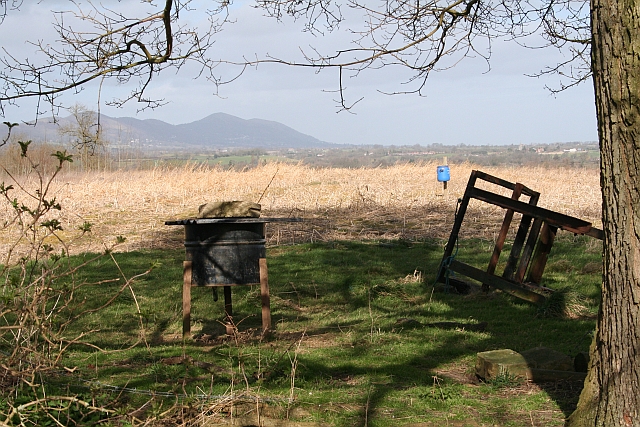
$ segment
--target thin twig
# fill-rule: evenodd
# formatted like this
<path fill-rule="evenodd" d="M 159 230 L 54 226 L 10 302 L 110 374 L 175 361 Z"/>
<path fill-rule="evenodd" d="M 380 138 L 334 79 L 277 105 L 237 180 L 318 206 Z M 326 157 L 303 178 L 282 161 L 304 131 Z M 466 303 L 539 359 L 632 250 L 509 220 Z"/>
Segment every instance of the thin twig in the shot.
<path fill-rule="evenodd" d="M 260 197 L 256 203 L 258 203 L 259 204 L 266 193 L 268 189 L 273 181 L 279 170 L 279 167 L 278 167 L 275 172 L 268 184 L 262 193 Z"/>

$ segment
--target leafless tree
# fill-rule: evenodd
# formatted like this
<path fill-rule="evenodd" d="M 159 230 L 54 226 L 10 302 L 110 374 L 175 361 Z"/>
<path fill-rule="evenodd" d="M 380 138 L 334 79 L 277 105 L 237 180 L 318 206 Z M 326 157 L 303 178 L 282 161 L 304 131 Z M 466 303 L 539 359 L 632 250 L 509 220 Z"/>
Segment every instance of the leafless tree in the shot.
<path fill-rule="evenodd" d="M 61 135 L 68 138 L 71 146 L 78 154 L 85 170 L 89 170 L 90 164 L 89 158 L 94 156 L 106 147 L 107 143 L 102 134 L 97 112 L 89 109 L 84 105 L 76 103 L 69 108 L 70 114 L 70 120 L 60 124 L 58 131 Z"/>

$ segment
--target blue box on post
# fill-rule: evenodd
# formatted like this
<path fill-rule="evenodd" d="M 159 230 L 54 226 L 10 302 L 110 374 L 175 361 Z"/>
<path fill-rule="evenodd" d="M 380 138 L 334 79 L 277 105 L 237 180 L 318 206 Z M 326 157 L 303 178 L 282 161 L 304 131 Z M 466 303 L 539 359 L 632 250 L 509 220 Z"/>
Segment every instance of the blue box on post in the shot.
<path fill-rule="evenodd" d="M 437 180 L 440 182 L 446 182 L 450 180 L 450 171 L 449 166 L 445 165 L 441 165 L 443 166 L 437 166 Z"/>

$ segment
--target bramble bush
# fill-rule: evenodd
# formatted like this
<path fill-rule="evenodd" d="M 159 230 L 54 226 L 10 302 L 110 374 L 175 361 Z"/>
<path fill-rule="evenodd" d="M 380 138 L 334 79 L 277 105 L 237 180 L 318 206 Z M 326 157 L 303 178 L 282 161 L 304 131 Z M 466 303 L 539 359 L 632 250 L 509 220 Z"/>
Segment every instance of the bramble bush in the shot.
<path fill-rule="evenodd" d="M 0 209 L 3 213 L 0 228 L 4 249 L 0 263 L 0 385 L 2 398 L 0 408 L 0 425 L 66 425 L 68 421 L 98 419 L 110 416 L 114 411 L 96 403 L 94 398 L 89 399 L 63 391 L 57 394 L 47 390 L 47 379 L 64 370 L 63 355 L 74 345 L 92 345 L 87 338 L 95 331 L 87 330 L 71 334 L 68 327 L 79 318 L 108 306 L 123 292 L 133 292 L 132 284 L 135 278 L 121 278 L 122 284 L 115 293 L 97 306 L 87 307 L 84 299 L 77 297 L 81 288 L 99 284 L 76 280 L 78 273 L 99 258 L 108 256 L 121 238 L 102 253 L 94 255 L 79 264 L 69 261 L 70 243 L 76 237 L 91 234 L 92 223 L 85 222 L 75 231 L 64 230 L 59 218 L 63 208 L 56 198 L 54 189 L 56 177 L 73 158 L 66 151 L 56 150 L 50 155 L 55 161 L 55 168 L 29 155 L 30 141 L 17 140 L 11 150 L 18 150 L 21 174 L 16 173 L 16 166 L 0 164 L 3 180 L 0 184 Z M 11 131 L 16 124 L 5 122 L 8 129 L 7 135 L 0 143 L 0 148 L 7 149 L 11 139 Z"/>

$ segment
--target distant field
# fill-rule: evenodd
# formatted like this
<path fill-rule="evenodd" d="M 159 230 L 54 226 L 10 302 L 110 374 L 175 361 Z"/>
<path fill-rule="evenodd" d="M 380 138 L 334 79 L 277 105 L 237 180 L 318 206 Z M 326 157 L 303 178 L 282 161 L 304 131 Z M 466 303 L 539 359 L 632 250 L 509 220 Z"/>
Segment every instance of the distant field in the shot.
<path fill-rule="evenodd" d="M 67 173 L 56 179 L 54 192 L 63 209 L 60 218 L 64 230 L 62 237 L 67 239 L 85 220 L 93 224 L 93 239 L 83 237 L 72 246 L 73 252 L 102 250 L 102 242 L 110 243 L 120 234 L 128 239 L 124 249 L 181 244 L 181 227 L 166 227 L 163 221 L 195 216 L 199 205 L 207 202 L 226 200 L 247 200 L 261 203 L 264 216 L 293 216 L 307 219 L 301 224 L 269 228 L 269 244 L 308 241 L 343 239 L 402 239 L 446 238 L 450 231 L 458 198 L 462 196 L 471 170 L 478 169 L 513 182 L 520 182 L 541 193 L 540 206 L 584 219 L 600 227 L 601 205 L 598 171 L 594 169 L 564 168 L 553 169 L 526 167 L 478 167 L 471 164 L 450 165 L 451 179 L 445 194 L 442 184 L 436 181 L 436 163 L 407 164 L 375 169 L 316 168 L 282 163 L 268 163 L 258 167 L 240 171 L 226 170 L 220 167 L 186 166 L 175 168 L 158 168 L 146 171 L 122 171 L 98 173 Z M 468 211 L 462 237 L 480 237 L 493 239 L 504 213 L 503 209 L 475 202 Z M 4 234 L 0 253 L 6 253 L 9 236 Z M 4 204 L 0 213 L 6 217 L 10 212 Z"/>

